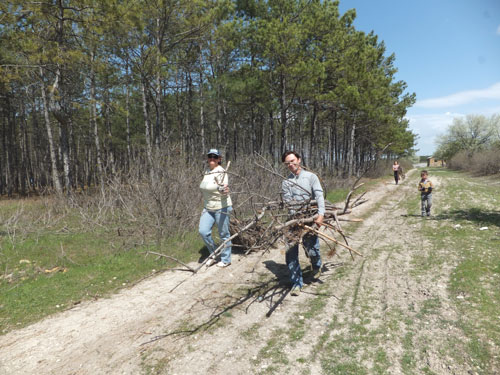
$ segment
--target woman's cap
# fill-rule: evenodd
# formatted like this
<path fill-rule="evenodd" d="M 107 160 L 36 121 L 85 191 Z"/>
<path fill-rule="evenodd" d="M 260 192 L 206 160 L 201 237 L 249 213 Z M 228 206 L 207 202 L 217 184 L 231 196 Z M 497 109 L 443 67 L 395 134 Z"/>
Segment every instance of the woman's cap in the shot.
<path fill-rule="evenodd" d="M 220 157 L 221 155 L 218 149 L 213 148 L 209 150 L 207 154 L 207 155 L 211 155 L 212 154 L 217 156 Z"/>

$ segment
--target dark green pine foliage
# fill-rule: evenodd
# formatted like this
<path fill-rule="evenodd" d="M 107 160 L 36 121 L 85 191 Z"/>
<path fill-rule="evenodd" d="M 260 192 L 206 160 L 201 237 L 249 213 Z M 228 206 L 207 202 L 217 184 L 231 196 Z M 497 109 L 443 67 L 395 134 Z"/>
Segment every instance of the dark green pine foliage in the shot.
<path fill-rule="evenodd" d="M 158 161 L 169 155 L 191 163 L 210 146 L 220 147 L 228 158 L 234 161 L 257 153 L 277 164 L 282 151 L 292 148 L 301 152 L 309 166 L 344 176 L 355 175 L 363 171 L 383 149 L 388 157 L 400 157 L 412 152 L 416 136 L 409 130 L 405 112 L 415 102 L 415 95 L 407 92 L 406 82 L 395 80 L 396 60 L 374 33 L 367 34 L 354 29 L 355 9 L 340 15 L 337 1 L 303 0 L 151 0 L 53 0 L 42 2 L 8 0 L 0 3 L 0 90 L 0 194 L 26 193 L 32 190 L 52 188 L 61 194 L 85 186 L 100 185 L 111 176 L 136 173 L 153 181 L 162 172 Z"/>

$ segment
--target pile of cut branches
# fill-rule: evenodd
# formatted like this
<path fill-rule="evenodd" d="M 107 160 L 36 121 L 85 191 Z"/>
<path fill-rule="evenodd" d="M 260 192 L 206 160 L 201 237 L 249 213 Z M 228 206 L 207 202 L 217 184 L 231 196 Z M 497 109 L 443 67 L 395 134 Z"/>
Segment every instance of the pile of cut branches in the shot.
<path fill-rule="evenodd" d="M 203 266 L 208 259 L 217 257 L 228 242 L 232 241 L 233 246 L 243 248 L 246 254 L 255 251 L 266 251 L 273 247 L 281 238 L 288 244 L 301 243 L 304 236 L 308 234 L 315 234 L 326 243 L 330 250 L 329 255 L 335 254 L 338 246 L 347 249 L 353 258 L 353 253 L 361 256 L 363 255 L 349 245 L 348 236 L 344 233 L 340 221 L 360 221 L 362 220 L 347 217 L 354 208 L 365 202 L 364 193 L 351 202 L 354 191 L 363 184 L 356 185 L 357 180 L 348 194 L 342 208 L 325 200 L 325 213 L 322 225 L 320 229 L 315 222 L 318 215 L 318 208 L 316 200 L 285 202 L 281 200 L 264 203 L 253 203 L 254 214 L 245 218 L 239 218 L 233 215 L 230 222 L 231 237 L 225 241 L 197 268 L 195 272 Z"/>
<path fill-rule="evenodd" d="M 360 219 L 351 219 L 346 216 L 351 213 L 353 208 L 365 202 L 362 195 L 351 204 L 349 202 L 352 190 L 343 208 L 334 205 L 326 201 L 324 205 L 326 209 L 321 229 L 314 222 L 318 215 L 318 208 L 316 200 L 297 202 L 271 202 L 267 204 L 259 211 L 266 214 L 256 220 L 256 217 L 241 219 L 235 217 L 231 218 L 231 234 L 238 234 L 233 241 L 233 245 L 244 248 L 246 252 L 267 250 L 275 244 L 279 239 L 283 239 L 288 244 L 301 243 L 304 236 L 312 233 L 322 238 L 330 249 L 330 254 L 334 254 L 337 244 L 360 256 L 361 254 L 349 246 L 348 239 L 344 232 L 340 223 L 342 221 L 360 221 Z M 342 240 L 336 239 L 341 236 Z"/>

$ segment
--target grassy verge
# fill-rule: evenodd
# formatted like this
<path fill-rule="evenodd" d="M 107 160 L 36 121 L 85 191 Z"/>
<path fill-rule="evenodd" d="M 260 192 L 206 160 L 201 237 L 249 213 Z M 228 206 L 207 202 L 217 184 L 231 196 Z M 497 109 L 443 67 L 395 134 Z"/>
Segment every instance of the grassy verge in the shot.
<path fill-rule="evenodd" d="M 55 312 L 68 308 L 85 300 L 107 296 L 119 289 L 130 285 L 147 276 L 177 265 L 171 261 L 144 254 L 148 249 L 167 254 L 185 262 L 199 259 L 203 244 L 196 232 L 164 240 L 159 246 L 157 241 L 148 238 L 131 228 L 122 228 L 118 230 L 112 226 L 83 226 L 77 212 L 68 211 L 59 218 L 48 220 L 46 215 L 42 214 L 47 208 L 45 204 L 39 200 L 0 201 L 1 224 L 0 229 L 0 334 L 22 327 Z"/>
<path fill-rule="evenodd" d="M 439 187 L 439 204 L 436 208 L 433 220 L 428 221 L 424 228 L 425 234 L 431 240 L 436 253 L 441 253 L 449 259 L 454 259 L 455 263 L 448 285 L 449 294 L 453 299 L 461 317 L 458 324 L 465 337 L 462 345 L 467 353 L 466 357 L 455 348 L 450 348 L 450 353 L 458 361 L 465 362 L 479 374 L 488 374 L 493 373 L 500 368 L 500 316 L 498 308 L 500 304 L 500 233 L 500 184 L 498 180 L 471 177 L 464 173 L 437 169 L 432 171 L 435 176 L 443 178 L 444 184 Z"/>

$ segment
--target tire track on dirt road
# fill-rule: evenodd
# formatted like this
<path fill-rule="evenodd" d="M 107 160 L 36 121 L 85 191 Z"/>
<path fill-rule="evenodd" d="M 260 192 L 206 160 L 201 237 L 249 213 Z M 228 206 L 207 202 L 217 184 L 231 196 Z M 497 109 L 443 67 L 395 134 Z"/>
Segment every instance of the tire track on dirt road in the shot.
<path fill-rule="evenodd" d="M 383 336 L 388 319 L 387 315 L 393 305 L 401 303 L 400 292 L 402 287 L 392 264 L 397 264 L 398 268 L 407 269 L 409 260 L 407 252 L 397 252 L 398 247 L 402 246 L 406 235 L 402 233 L 400 216 L 403 212 L 398 207 L 404 201 L 408 199 L 409 194 L 414 194 L 414 189 L 410 185 L 411 173 L 409 179 L 397 186 L 391 185 L 386 186 L 384 191 L 377 190 L 381 196 L 378 204 L 362 224 L 353 234 L 353 246 L 361 251 L 365 256 L 361 262 L 353 264 L 348 276 L 341 283 L 346 285 L 341 298 L 347 302 L 326 310 L 334 315 L 340 324 L 336 327 L 332 327 L 330 335 L 336 341 L 346 343 L 350 334 L 355 340 L 357 333 L 351 328 L 361 329 L 365 332 L 377 332 L 371 340 L 380 343 L 387 341 Z M 366 368 L 371 368 L 375 365 L 372 360 L 376 354 L 371 352 L 377 349 L 368 343 L 361 348 L 356 349 L 351 361 L 360 364 Z M 393 340 L 392 345 L 386 351 L 387 355 L 393 364 L 391 369 L 396 373 L 400 372 L 399 363 L 395 358 L 399 357 L 402 351 L 400 340 Z M 395 232 L 394 228 L 398 228 L 399 236 L 394 236 Z M 328 363 L 322 366 L 328 369 Z"/>
<path fill-rule="evenodd" d="M 353 232 L 351 245 L 365 255 L 364 259 L 345 264 L 338 276 L 327 279 L 326 283 L 318 288 L 337 296 L 328 300 L 323 309 L 306 324 L 304 337 L 297 342 L 287 345 L 283 351 L 287 356 L 287 365 L 281 365 L 275 373 L 304 374 L 351 374 L 355 373 L 396 374 L 428 373 L 441 374 L 465 374 L 468 370 L 464 365 L 455 363 L 447 353 L 450 343 L 461 339 L 463 334 L 457 326 L 459 317 L 447 292 L 446 286 L 453 264 L 439 263 L 426 270 L 419 270 L 419 262 L 425 263 L 435 252 L 422 232 L 422 227 L 432 222 L 419 216 L 418 194 L 412 180 L 415 175 L 413 171 L 401 186 L 387 185 L 375 189 L 370 198 L 374 203 L 366 220 Z M 310 300 L 306 300 L 302 305 L 305 310 Z M 435 177 L 435 182 L 438 187 L 440 180 Z M 414 207 L 407 204 L 414 201 Z"/>
<path fill-rule="evenodd" d="M 459 341 L 463 334 L 457 327 L 459 317 L 447 292 L 446 287 L 453 264 L 441 263 L 433 264 L 427 261 L 436 252 L 422 233 L 422 227 L 432 222 L 408 212 L 419 213 L 419 207 L 409 208 L 407 202 L 413 200 L 416 204 L 420 203 L 415 199 L 416 187 L 407 182 L 395 190 L 388 187 L 388 199 L 383 198 L 382 202 L 353 234 L 353 246 L 365 254 L 363 261 L 353 264 L 346 276 L 339 280 L 342 286 L 342 292 L 339 296 L 343 303 L 329 304 L 324 312 L 324 316 L 334 316 L 327 339 L 319 345 L 321 353 L 319 357 L 322 373 L 364 373 L 368 368 L 370 373 L 391 374 L 431 373 L 438 374 L 465 374 L 469 370 L 452 360 L 449 355 L 443 354 L 450 351 L 450 342 Z M 419 266 L 419 262 L 428 264 L 429 270 Z M 435 182 L 438 186 L 440 182 L 436 177 Z"/>

